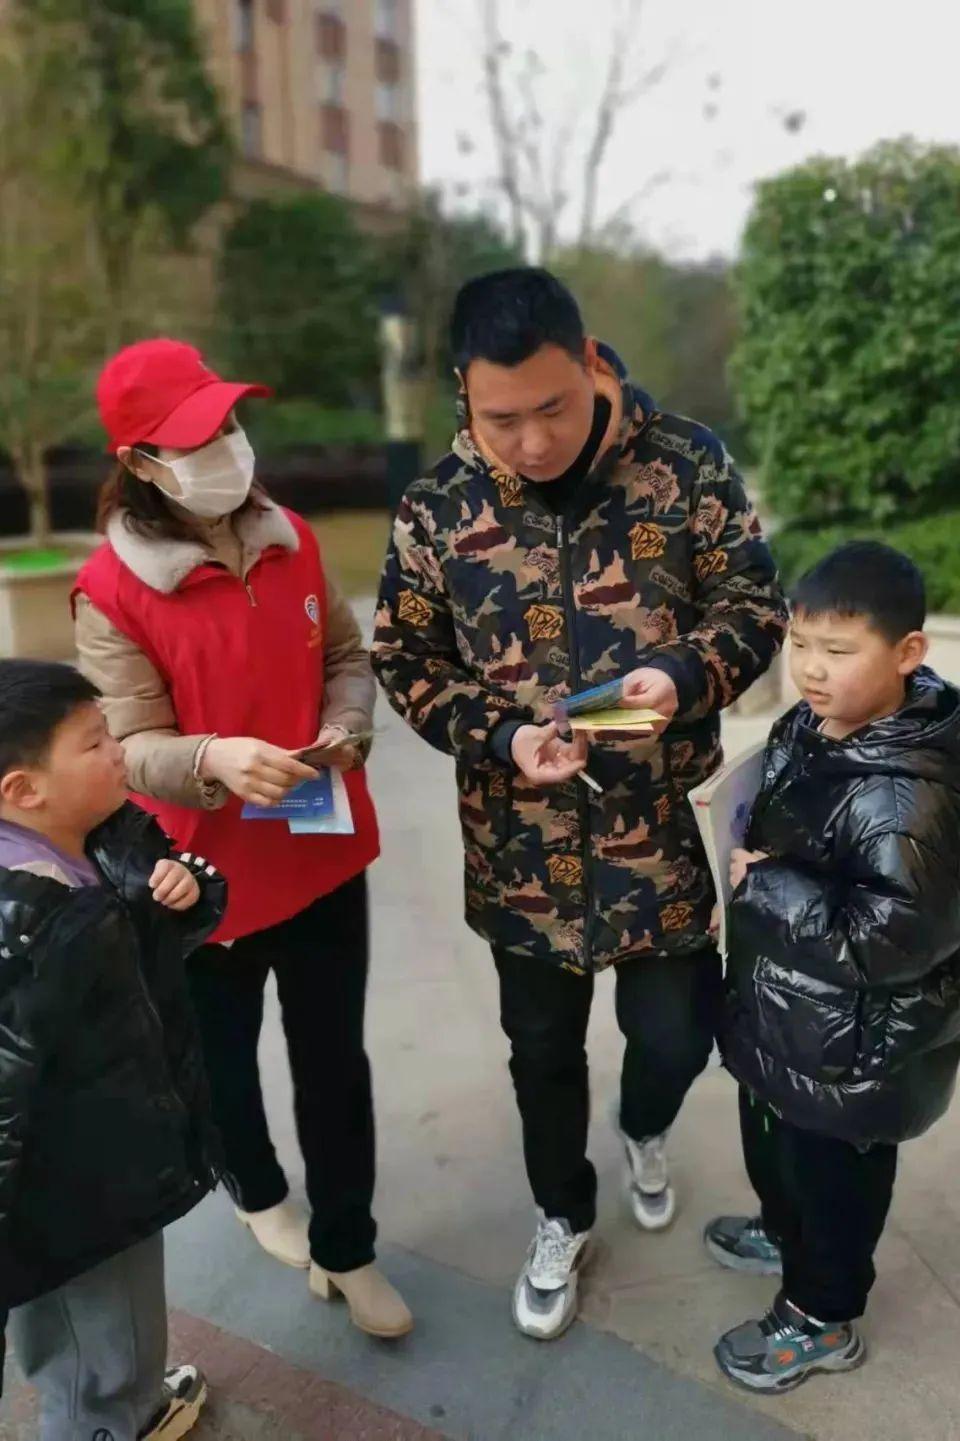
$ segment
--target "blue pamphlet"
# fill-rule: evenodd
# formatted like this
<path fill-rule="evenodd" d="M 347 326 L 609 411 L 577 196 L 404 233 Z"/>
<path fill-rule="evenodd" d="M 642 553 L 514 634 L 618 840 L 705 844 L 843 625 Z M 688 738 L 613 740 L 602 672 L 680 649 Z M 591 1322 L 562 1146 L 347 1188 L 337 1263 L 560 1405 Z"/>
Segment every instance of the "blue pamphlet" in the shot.
<path fill-rule="evenodd" d="M 277 805 L 269 807 L 261 807 L 249 802 L 242 807 L 242 818 L 253 820 L 317 821 L 334 819 L 335 808 L 332 773 L 328 770 L 322 770 L 316 778 L 305 781 L 293 790 Z"/>
<path fill-rule="evenodd" d="M 623 697 L 624 678 L 618 678 L 563 699 L 559 703 L 568 716 L 577 716 L 617 706 Z"/>

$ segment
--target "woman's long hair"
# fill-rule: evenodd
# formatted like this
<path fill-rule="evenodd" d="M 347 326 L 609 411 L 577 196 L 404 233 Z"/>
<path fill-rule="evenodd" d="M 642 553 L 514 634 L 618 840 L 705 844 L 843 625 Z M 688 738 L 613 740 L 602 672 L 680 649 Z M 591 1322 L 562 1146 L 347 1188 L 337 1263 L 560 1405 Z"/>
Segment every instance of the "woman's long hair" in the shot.
<path fill-rule="evenodd" d="M 196 541 L 196 531 L 189 518 L 180 515 L 159 487 L 138 477 L 118 460 L 101 488 L 98 498 L 96 524 L 99 531 L 104 533 L 112 516 L 120 514 L 127 529 L 147 539 Z M 254 482 L 247 500 L 234 514 L 238 517 L 252 510 L 262 510 L 268 494 L 258 482 Z M 136 448 L 156 457 L 156 446 L 142 445 Z"/>

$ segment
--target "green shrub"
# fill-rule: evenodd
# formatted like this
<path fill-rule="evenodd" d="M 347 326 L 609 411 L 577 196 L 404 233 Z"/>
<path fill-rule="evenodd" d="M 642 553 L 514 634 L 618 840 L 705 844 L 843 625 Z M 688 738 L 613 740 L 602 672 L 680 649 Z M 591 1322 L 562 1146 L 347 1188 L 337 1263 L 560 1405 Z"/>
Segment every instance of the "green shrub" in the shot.
<path fill-rule="evenodd" d="M 837 545 L 854 538 L 881 540 L 907 553 L 923 572 L 927 584 L 929 609 L 934 612 L 960 615 L 960 507 L 935 515 L 884 524 L 838 525 L 820 527 L 796 526 L 778 530 L 769 539 L 785 582 L 789 586 L 808 568 Z"/>
<path fill-rule="evenodd" d="M 838 521 L 847 516 L 873 523 L 960 504 L 960 150 L 905 142 L 881 145 L 856 162 L 822 157 L 760 184 L 736 277 L 742 335 L 734 359 L 734 375 L 764 482 L 766 502 L 784 521 Z"/>
<path fill-rule="evenodd" d="M 265 452 L 303 445 L 320 444 L 381 444 L 384 440 L 383 418 L 376 412 L 354 408 L 332 409 L 308 400 L 255 400 L 245 405 L 242 420 L 255 447 Z"/>

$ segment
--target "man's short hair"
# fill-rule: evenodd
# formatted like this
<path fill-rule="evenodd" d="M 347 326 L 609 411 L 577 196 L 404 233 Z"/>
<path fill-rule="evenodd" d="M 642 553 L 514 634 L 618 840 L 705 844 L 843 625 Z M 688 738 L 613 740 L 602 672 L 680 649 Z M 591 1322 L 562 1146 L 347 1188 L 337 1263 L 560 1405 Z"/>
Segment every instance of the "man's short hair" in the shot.
<path fill-rule="evenodd" d="M 793 610 L 815 617 L 831 614 L 848 617 L 861 617 L 892 644 L 912 632 L 922 630 L 926 619 L 926 590 L 921 572 L 907 555 L 883 543 L 863 540 L 849 542 L 834 550 L 805 573 L 792 591 Z"/>
<path fill-rule="evenodd" d="M 97 688 L 74 668 L 65 664 L 24 659 L 2 659 L 0 663 L 0 778 L 18 766 L 38 764 L 42 761 L 59 726 L 79 707 L 94 701 L 100 696 Z"/>
<path fill-rule="evenodd" d="M 471 362 L 480 359 L 509 368 L 520 364 L 546 345 L 556 345 L 578 360 L 583 358 L 586 337 L 581 313 L 574 297 L 562 282 L 545 269 L 534 267 L 518 267 L 492 272 L 465 282 L 455 300 L 451 323 L 451 344 L 456 367 L 464 377 Z"/>

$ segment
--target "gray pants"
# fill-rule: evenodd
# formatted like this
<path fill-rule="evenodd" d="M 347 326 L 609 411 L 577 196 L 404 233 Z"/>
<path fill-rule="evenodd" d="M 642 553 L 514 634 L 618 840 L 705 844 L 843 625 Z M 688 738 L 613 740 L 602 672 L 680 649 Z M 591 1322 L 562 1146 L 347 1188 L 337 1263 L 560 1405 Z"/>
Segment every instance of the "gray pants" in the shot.
<path fill-rule="evenodd" d="M 37 1386 L 41 1404 L 40 1441 L 133 1441 L 162 1404 L 162 1384 L 166 1366 L 167 1326 L 162 1233 L 112 1258 L 56 1290 L 14 1310 L 10 1317 L 10 1333 L 19 1366 L 28 1381 Z"/>

